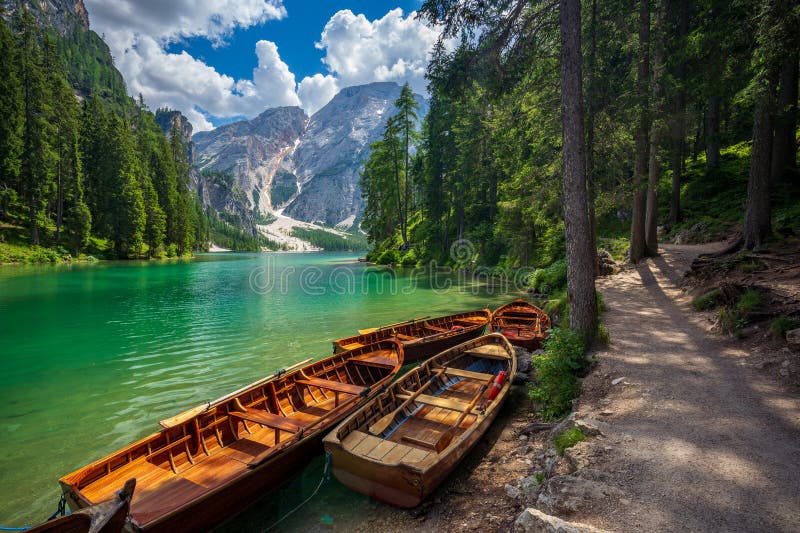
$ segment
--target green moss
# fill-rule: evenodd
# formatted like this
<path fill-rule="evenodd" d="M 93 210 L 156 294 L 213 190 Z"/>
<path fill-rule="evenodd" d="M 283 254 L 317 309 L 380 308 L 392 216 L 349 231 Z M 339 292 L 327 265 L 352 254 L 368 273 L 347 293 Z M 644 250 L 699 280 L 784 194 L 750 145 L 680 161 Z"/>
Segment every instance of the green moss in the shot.
<path fill-rule="evenodd" d="M 693 300 L 692 303 L 693 308 L 697 311 L 701 311 L 711 309 L 719 305 L 722 294 L 719 289 L 714 289 L 698 297 Z"/>
<path fill-rule="evenodd" d="M 586 436 L 578 427 L 572 427 L 557 435 L 553 439 L 556 450 L 559 455 L 563 455 L 564 451 L 568 448 L 575 446 L 579 442 L 586 440 Z"/>
<path fill-rule="evenodd" d="M 603 346 L 609 346 L 611 342 L 611 337 L 610 332 L 604 324 L 600 323 L 597 325 L 596 340 Z"/>

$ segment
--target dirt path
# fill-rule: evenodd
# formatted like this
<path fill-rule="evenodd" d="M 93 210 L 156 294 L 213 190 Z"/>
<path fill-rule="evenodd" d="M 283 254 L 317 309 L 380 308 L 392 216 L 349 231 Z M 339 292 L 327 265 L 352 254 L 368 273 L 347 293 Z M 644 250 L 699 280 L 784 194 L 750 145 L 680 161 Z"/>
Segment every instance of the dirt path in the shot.
<path fill-rule="evenodd" d="M 709 332 L 706 321 L 690 309 L 690 298 L 678 288 L 684 271 L 696 255 L 710 249 L 697 246 L 666 246 L 662 256 L 598 283 L 608 308 L 603 320 L 611 332 L 612 346 L 597 354 L 601 363 L 585 384 L 587 395 L 577 413 L 607 422 L 602 436 L 585 443 L 596 450 L 590 468 L 605 473 L 604 483 L 621 490 L 622 497 L 606 505 L 595 505 L 572 515 L 570 519 L 618 531 L 797 531 L 800 527 L 800 398 L 744 363 L 747 354 L 741 345 Z M 626 378 L 614 386 L 610 383 L 621 376 Z"/>

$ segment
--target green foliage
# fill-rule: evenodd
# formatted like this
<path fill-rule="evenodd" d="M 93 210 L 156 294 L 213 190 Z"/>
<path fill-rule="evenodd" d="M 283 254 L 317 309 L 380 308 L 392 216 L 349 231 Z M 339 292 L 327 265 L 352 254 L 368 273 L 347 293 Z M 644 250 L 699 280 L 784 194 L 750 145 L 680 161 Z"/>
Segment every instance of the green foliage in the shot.
<path fill-rule="evenodd" d="M 738 310 L 728 306 L 718 309 L 718 317 L 720 330 L 724 333 L 734 335 L 738 337 L 741 336 L 741 331 L 747 324 L 746 316 Z"/>
<path fill-rule="evenodd" d="M 209 240 L 219 246 L 236 252 L 253 251 L 259 251 L 263 248 L 274 250 L 284 249 L 285 247 L 261 235 L 254 236 L 241 229 L 241 222 L 238 216 L 226 212 L 214 213 L 210 209 L 205 218 Z M 174 252 L 177 253 L 177 247 Z"/>
<path fill-rule="evenodd" d="M 292 235 L 308 242 L 315 246 L 323 249 L 327 251 L 361 251 L 367 249 L 367 243 L 365 238 L 359 234 L 347 234 L 343 235 L 320 229 L 313 229 L 296 227 L 292 229 Z"/>
<path fill-rule="evenodd" d="M 754 312 L 761 308 L 763 304 L 763 296 L 759 290 L 751 288 L 742 293 L 736 305 L 736 309 L 741 313 L 745 314 Z"/>
<path fill-rule="evenodd" d="M 771 332 L 775 338 L 782 339 L 784 338 L 786 332 L 800 327 L 800 320 L 785 316 L 781 316 L 772 320 L 769 327 Z"/>
<path fill-rule="evenodd" d="M 536 270 L 532 278 L 531 282 L 534 289 L 541 293 L 549 294 L 566 288 L 567 280 L 567 267 L 566 260 L 562 259 L 555 262 L 546 268 Z"/>
<path fill-rule="evenodd" d="M 719 289 L 713 289 L 707 292 L 693 300 L 692 303 L 693 308 L 697 311 L 701 311 L 711 309 L 717 306 L 721 303 L 722 294 Z"/>
<path fill-rule="evenodd" d="M 554 323 L 568 323 L 568 298 L 566 289 L 562 289 L 549 295 L 549 297 L 543 308 L 544 311 L 550 315 Z"/>
<path fill-rule="evenodd" d="M 580 442 L 586 440 L 586 435 L 577 427 L 572 427 L 553 437 L 553 441 L 558 454 L 562 456 L 566 449 L 574 446 Z"/>
<path fill-rule="evenodd" d="M 608 347 L 611 342 L 611 335 L 606 325 L 602 323 L 598 323 L 597 330 L 595 338 L 600 345 Z"/>
<path fill-rule="evenodd" d="M 529 393 L 532 399 L 537 403 L 540 417 L 544 420 L 554 420 L 564 415 L 571 409 L 572 401 L 580 392 L 580 384 L 574 373 L 586 367 L 585 346 L 581 338 L 576 332 L 565 328 L 557 328 L 552 330 L 548 339 L 545 343 L 546 354 L 534 356 L 532 361 L 536 372 L 536 384 L 531 388 Z"/>

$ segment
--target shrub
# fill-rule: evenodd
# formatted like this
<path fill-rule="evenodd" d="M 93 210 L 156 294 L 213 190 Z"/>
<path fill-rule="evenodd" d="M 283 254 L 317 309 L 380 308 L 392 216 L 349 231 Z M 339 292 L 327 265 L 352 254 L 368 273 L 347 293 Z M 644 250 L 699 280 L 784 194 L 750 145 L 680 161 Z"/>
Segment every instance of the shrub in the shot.
<path fill-rule="evenodd" d="M 565 259 L 556 261 L 546 268 L 536 270 L 532 277 L 532 285 L 535 290 L 539 292 L 548 294 L 557 291 L 566 287 L 567 279 L 567 267 Z"/>
<path fill-rule="evenodd" d="M 564 451 L 569 448 L 586 439 L 586 435 L 577 427 L 572 427 L 559 434 L 553 438 L 556 450 L 559 455 L 563 455 Z"/>
<path fill-rule="evenodd" d="M 549 315 L 550 315 L 554 323 L 568 323 L 568 299 L 566 289 L 553 293 L 545 304 L 543 310 Z"/>
<path fill-rule="evenodd" d="M 536 384 L 530 390 L 530 396 L 539 406 L 540 417 L 544 420 L 554 420 L 564 415 L 571 409 L 572 401 L 580 391 L 580 383 L 573 372 L 583 369 L 586 365 L 585 354 L 585 347 L 582 340 L 578 334 L 571 330 L 563 328 L 553 329 L 545 345 L 546 354 L 533 357 L 532 361 L 536 371 Z"/>
<path fill-rule="evenodd" d="M 603 346 L 609 346 L 611 342 L 611 336 L 609 331 L 607 327 L 602 323 L 598 323 L 597 329 L 596 336 L 597 341 Z"/>

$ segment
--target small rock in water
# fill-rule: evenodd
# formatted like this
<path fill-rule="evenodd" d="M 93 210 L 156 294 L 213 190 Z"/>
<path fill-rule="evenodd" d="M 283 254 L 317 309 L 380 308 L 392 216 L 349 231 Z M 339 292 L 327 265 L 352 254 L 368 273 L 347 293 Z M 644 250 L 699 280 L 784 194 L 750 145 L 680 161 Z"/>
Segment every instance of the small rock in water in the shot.
<path fill-rule="evenodd" d="M 620 377 L 613 380 L 611 382 L 612 385 L 616 385 L 620 383 L 627 378 L 623 376 L 624 377 Z"/>

